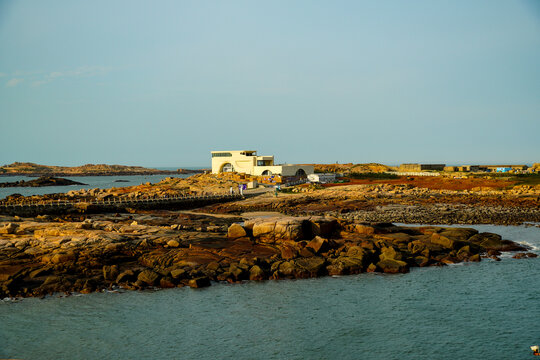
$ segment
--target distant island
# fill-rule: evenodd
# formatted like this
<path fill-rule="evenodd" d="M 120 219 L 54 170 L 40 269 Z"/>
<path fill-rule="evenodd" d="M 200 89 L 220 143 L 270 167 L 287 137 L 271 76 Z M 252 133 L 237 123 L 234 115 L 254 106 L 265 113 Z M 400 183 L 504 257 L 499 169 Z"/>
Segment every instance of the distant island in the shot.
<path fill-rule="evenodd" d="M 22 180 L 14 182 L 10 182 L 0 183 L 0 188 L 13 187 L 33 187 L 54 186 L 79 185 L 88 185 L 83 183 L 67 179 L 47 176 L 42 176 L 37 179 L 28 181 Z"/>
<path fill-rule="evenodd" d="M 89 164 L 73 167 L 43 165 L 25 162 L 15 162 L 8 165 L 0 166 L 0 176 L 85 176 L 132 175 L 168 175 L 179 174 L 200 173 L 205 170 L 191 170 L 187 169 L 167 170 L 162 170 L 137 166 L 112 165 L 102 164 Z"/>

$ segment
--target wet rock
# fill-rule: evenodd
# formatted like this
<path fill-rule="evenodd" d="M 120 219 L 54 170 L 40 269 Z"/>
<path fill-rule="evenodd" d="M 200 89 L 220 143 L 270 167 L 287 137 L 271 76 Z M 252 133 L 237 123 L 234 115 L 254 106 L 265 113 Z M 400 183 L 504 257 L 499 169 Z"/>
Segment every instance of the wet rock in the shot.
<path fill-rule="evenodd" d="M 185 277 L 186 273 L 187 272 L 183 269 L 175 269 L 170 272 L 170 273 L 173 279 L 181 279 Z"/>
<path fill-rule="evenodd" d="M 145 270 L 138 274 L 137 280 L 142 282 L 147 285 L 151 286 L 155 285 L 157 281 L 159 278 L 159 274 L 151 270 Z"/>
<path fill-rule="evenodd" d="M 295 265 L 302 270 L 305 270 L 312 277 L 320 276 L 325 269 L 326 261 L 323 257 L 317 257 L 313 257 L 305 258 L 300 258 L 295 261 Z"/>
<path fill-rule="evenodd" d="M 448 237 L 437 233 L 433 233 L 431 236 L 431 242 L 435 244 L 439 245 L 447 249 L 454 249 L 458 246 L 457 241 Z"/>
<path fill-rule="evenodd" d="M 383 272 L 388 273 L 406 273 L 410 270 L 406 262 L 398 260 L 386 258 L 386 259 L 382 260 L 377 263 L 377 265 Z"/>
<path fill-rule="evenodd" d="M 200 288 L 207 287 L 211 285 L 210 280 L 208 277 L 199 277 L 197 278 L 196 278 L 189 280 L 188 285 L 189 287 L 194 288 Z"/>
<path fill-rule="evenodd" d="M 266 279 L 265 278 L 265 273 L 262 268 L 257 265 L 253 265 L 255 266 L 252 266 L 249 272 L 249 279 L 258 281 Z"/>

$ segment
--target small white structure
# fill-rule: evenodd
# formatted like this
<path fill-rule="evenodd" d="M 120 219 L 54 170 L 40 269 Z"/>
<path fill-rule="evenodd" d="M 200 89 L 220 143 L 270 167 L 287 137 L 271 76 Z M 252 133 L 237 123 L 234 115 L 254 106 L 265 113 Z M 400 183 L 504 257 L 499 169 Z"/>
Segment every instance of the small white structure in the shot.
<path fill-rule="evenodd" d="M 258 176 L 269 176 L 273 175 L 290 176 L 305 176 L 314 172 L 314 167 L 310 165 L 298 165 L 288 164 L 274 165 L 274 156 L 258 156 L 255 150 L 239 150 L 237 151 L 212 151 L 212 173 L 215 174 L 226 172 L 235 172 Z"/>
<path fill-rule="evenodd" d="M 308 181 L 312 182 L 313 183 L 325 183 L 334 182 L 336 179 L 336 174 L 334 173 L 315 173 L 313 174 L 309 174 L 307 177 Z"/>

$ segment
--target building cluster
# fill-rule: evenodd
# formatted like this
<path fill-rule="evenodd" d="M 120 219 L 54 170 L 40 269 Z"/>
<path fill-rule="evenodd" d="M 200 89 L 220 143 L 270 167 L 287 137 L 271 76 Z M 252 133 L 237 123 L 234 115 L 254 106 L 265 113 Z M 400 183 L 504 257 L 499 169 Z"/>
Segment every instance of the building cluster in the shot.
<path fill-rule="evenodd" d="M 237 173 L 249 178 L 259 178 L 265 182 L 276 183 L 293 181 L 296 179 L 304 178 L 309 174 L 314 173 L 314 167 L 310 165 L 284 164 L 275 164 L 274 160 L 274 156 L 259 156 L 255 150 L 237 150 L 233 151 L 230 150 L 226 151 L 211 151 L 212 161 L 212 174 Z"/>
<path fill-rule="evenodd" d="M 540 167 L 536 167 L 536 164 L 531 167 L 527 165 L 469 165 L 451 166 L 447 166 L 444 164 L 419 164 L 413 163 L 411 164 L 402 164 L 398 167 L 400 172 L 409 172 L 432 171 L 461 172 L 484 172 L 507 173 L 527 173 L 540 172 Z"/>

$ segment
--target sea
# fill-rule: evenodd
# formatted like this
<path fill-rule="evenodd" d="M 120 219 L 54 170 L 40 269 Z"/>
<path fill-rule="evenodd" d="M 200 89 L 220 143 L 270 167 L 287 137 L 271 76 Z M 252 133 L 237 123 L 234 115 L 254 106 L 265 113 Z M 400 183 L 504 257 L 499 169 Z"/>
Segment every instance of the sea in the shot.
<path fill-rule="evenodd" d="M 73 190 L 98 188 L 105 189 L 116 187 L 122 187 L 138 185 L 149 182 L 156 183 L 168 177 L 186 178 L 194 174 L 173 174 L 171 175 L 137 175 L 123 176 L 119 175 L 109 176 L 60 176 L 63 178 L 79 182 L 86 185 L 53 186 L 37 187 L 16 187 L 0 188 L 0 200 L 12 194 L 20 194 L 25 196 L 34 195 L 40 195 L 56 193 L 64 193 Z M 19 176 L 0 176 L 0 183 L 5 182 L 28 181 L 37 179 L 37 177 Z"/>
<path fill-rule="evenodd" d="M 86 295 L 52 296 L 44 298 L 6 299 L 0 301 L 0 358 L 31 359 L 388 359 L 523 359 L 534 358 L 529 346 L 540 345 L 540 258 L 512 259 L 510 254 L 504 254 L 500 262 L 491 260 L 440 267 L 415 268 L 408 274 L 368 274 L 296 280 L 249 282 L 234 285 L 218 283 L 203 289 L 182 288 L 140 291 L 108 291 Z M 518 226 L 502 226 L 486 225 L 470 226 L 479 230 L 497 233 L 508 239 L 529 245 L 536 254 L 540 253 L 540 228 L 533 224 Z"/>

